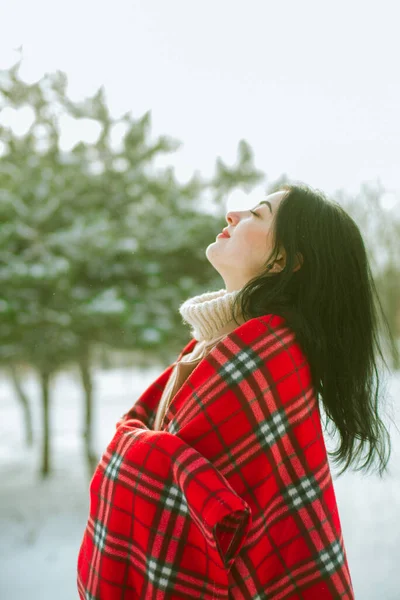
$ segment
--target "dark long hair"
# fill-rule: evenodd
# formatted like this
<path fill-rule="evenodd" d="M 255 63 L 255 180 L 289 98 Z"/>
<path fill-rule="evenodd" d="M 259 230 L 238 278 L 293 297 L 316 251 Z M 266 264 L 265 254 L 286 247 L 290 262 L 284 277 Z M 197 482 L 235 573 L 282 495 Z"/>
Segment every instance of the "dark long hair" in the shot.
<path fill-rule="evenodd" d="M 239 307 L 245 320 L 270 313 L 281 315 L 292 328 L 300 345 L 308 360 L 317 397 L 321 398 L 325 412 L 339 433 L 340 443 L 337 451 L 328 453 L 336 463 L 346 462 L 339 475 L 357 462 L 364 450 L 368 449 L 366 461 L 354 470 L 369 469 L 376 456 L 379 456 L 379 476 L 386 469 L 391 452 L 390 436 L 380 416 L 379 377 L 378 353 L 387 367 L 379 341 L 378 305 L 395 354 L 397 351 L 373 279 L 365 246 L 358 226 L 340 204 L 327 198 L 324 193 L 302 183 L 291 184 L 285 183 L 273 191 L 288 191 L 280 203 L 274 217 L 274 247 L 265 264 L 265 272 L 249 281 L 237 294 L 233 307 L 235 316 Z M 286 265 L 279 273 L 271 273 L 268 269 L 283 247 L 286 253 Z M 300 252 L 303 258 L 301 268 L 294 271 L 296 256 Z M 361 441 L 356 448 L 356 440 Z"/>

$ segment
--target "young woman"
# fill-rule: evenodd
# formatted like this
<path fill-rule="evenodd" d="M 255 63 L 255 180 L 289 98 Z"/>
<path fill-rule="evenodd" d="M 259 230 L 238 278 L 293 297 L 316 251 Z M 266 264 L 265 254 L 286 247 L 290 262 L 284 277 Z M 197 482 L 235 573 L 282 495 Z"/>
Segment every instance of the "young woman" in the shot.
<path fill-rule="evenodd" d="M 207 258 L 224 280 L 225 288 L 190 298 L 178 308 L 185 322 L 191 326 L 191 339 L 175 361 L 154 381 L 116 425 L 116 431 L 97 468 L 90 486 L 90 513 L 78 556 L 78 591 L 81 599 L 117 600 L 163 598 L 318 600 L 354 598 L 351 579 L 321 423 L 320 403 L 340 434 L 340 445 L 334 456 L 348 468 L 368 446 L 365 469 L 379 456 L 381 474 L 390 458 L 385 453 L 391 442 L 377 411 L 379 378 L 376 392 L 372 392 L 378 350 L 376 294 L 363 241 L 357 225 L 338 204 L 304 185 L 284 185 L 251 210 L 229 211 L 224 236 L 220 236 L 205 249 Z"/>

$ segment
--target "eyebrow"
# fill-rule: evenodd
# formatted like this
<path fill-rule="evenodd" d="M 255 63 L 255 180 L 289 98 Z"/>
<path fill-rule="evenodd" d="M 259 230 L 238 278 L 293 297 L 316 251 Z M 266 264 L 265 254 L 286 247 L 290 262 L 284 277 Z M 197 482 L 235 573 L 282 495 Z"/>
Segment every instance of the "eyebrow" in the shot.
<path fill-rule="evenodd" d="M 260 202 L 259 202 L 257 206 L 264 204 L 266 204 L 270 207 L 269 208 L 272 215 L 272 207 L 270 202 L 265 200 Z"/>

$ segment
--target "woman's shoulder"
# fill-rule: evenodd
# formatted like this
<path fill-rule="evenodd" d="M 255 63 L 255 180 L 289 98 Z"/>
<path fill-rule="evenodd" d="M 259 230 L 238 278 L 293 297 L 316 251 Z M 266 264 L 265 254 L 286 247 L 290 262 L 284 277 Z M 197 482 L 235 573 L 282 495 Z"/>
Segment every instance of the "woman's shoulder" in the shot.
<path fill-rule="evenodd" d="M 267 314 L 251 318 L 241 323 L 234 329 L 224 335 L 218 342 L 227 343 L 240 339 L 242 343 L 251 345 L 257 342 L 260 337 L 270 334 L 277 338 L 281 335 L 285 336 L 292 333 L 290 327 L 289 328 L 286 321 L 282 316 L 272 313 Z M 199 341 L 192 337 L 182 350 L 178 357 L 177 361 L 181 360 L 183 356 L 192 353 L 199 344 Z"/>
<path fill-rule="evenodd" d="M 231 332 L 232 334 L 244 336 L 243 341 L 250 341 L 260 335 L 264 335 L 270 333 L 275 334 L 281 330 L 283 331 L 289 327 L 285 319 L 281 316 L 276 314 L 268 313 L 269 314 L 262 315 L 248 319 Z"/>

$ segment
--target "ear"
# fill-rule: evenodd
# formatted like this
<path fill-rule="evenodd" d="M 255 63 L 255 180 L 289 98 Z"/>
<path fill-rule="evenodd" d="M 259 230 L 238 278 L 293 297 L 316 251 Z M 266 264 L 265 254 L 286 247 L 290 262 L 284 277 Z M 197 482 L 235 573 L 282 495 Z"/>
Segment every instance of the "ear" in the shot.
<path fill-rule="evenodd" d="M 272 272 L 278 272 L 282 271 L 285 265 L 286 259 L 286 253 L 282 252 L 277 258 L 270 270 Z M 295 262 L 295 267 L 293 268 L 293 272 L 294 272 L 300 269 L 303 263 L 303 255 L 299 252 L 296 253 Z"/>
<path fill-rule="evenodd" d="M 268 270 L 273 273 L 279 272 L 283 270 L 285 263 L 286 258 L 280 254 L 275 260 L 273 263 L 270 263 Z"/>
<path fill-rule="evenodd" d="M 300 269 L 304 261 L 303 256 L 300 252 L 297 252 L 296 255 L 296 260 L 297 258 L 293 272 L 294 272 Z"/>

